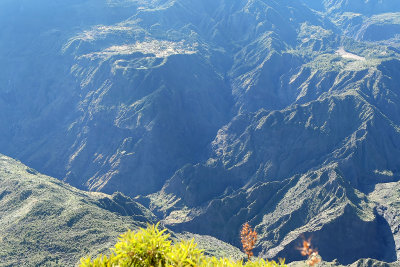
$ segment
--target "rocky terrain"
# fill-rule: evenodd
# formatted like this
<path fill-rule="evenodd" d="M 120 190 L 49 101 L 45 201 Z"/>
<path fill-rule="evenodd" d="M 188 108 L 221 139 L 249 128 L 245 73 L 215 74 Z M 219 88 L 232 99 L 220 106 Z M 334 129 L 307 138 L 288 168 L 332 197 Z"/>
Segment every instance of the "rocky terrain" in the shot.
<path fill-rule="evenodd" d="M 289 262 L 302 259 L 296 248 L 303 238 L 311 238 L 324 260 L 350 264 L 364 257 L 394 263 L 400 256 L 400 246 L 397 202 L 400 159 L 400 7 L 396 0 L 365 1 L 325 0 L 278 1 L 270 0 L 163 0 L 55 1 L 4 0 L 0 5 L 0 77 L 0 153 L 16 158 L 36 169 L 81 189 L 111 194 L 119 191 L 146 206 L 168 227 L 178 232 L 185 231 L 212 236 L 239 247 L 238 229 L 247 221 L 256 228 L 259 238 L 256 250 L 261 256 L 270 258 L 285 257 Z"/>
<path fill-rule="evenodd" d="M 130 198 L 120 193 L 109 195 L 103 193 L 82 191 L 56 179 L 42 174 L 16 160 L 0 154 L 0 266 L 75 266 L 81 257 L 89 255 L 95 256 L 99 253 L 109 254 L 109 248 L 115 244 L 119 235 L 129 229 L 145 228 L 148 223 L 156 223 L 157 219 L 148 209 Z M 169 231 L 173 238 L 189 240 L 194 238 L 200 248 L 210 255 L 241 258 L 243 254 L 239 249 L 210 236 L 204 236 L 188 232 L 176 233 Z"/>

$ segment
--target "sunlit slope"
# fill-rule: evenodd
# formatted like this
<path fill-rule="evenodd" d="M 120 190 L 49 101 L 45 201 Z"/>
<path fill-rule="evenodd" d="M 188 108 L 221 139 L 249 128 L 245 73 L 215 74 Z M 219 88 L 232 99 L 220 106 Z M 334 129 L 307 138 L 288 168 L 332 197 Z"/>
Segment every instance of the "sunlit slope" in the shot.
<path fill-rule="evenodd" d="M 1 155 L 0 161 L 0 261 L 2 266 L 49 266 L 53 264 L 59 266 L 72 266 L 84 255 L 103 252 L 115 242 L 118 235 L 128 229 L 136 228 L 154 220 L 154 216 L 145 208 L 120 194 L 108 195 L 100 193 L 89 193 L 78 190 L 56 179 L 43 175 L 15 160 Z"/>
<path fill-rule="evenodd" d="M 239 246 L 237 231 L 248 220 L 259 233 L 258 252 L 267 257 L 283 256 L 296 261 L 300 256 L 295 249 L 303 235 L 311 235 L 324 259 L 348 263 L 367 257 L 394 262 L 398 257 L 398 236 L 390 218 L 381 212 L 385 199 L 379 205 L 367 196 L 381 185 L 399 182 L 400 150 L 400 73 L 399 12 L 397 0 L 355 1 L 330 0 L 322 1 L 258 0 L 240 1 L 224 0 L 94 1 L 74 1 L 69 5 L 56 1 L 42 0 L 40 5 L 19 1 L 0 2 L 0 37 L 7 36 L 0 44 L 0 152 L 22 160 L 37 169 L 80 188 L 108 193 L 120 191 L 138 201 L 153 211 L 163 223 L 180 231 L 189 231 L 213 236 Z M 48 14 L 53 9 L 57 16 L 44 16 L 38 21 L 36 14 Z"/>

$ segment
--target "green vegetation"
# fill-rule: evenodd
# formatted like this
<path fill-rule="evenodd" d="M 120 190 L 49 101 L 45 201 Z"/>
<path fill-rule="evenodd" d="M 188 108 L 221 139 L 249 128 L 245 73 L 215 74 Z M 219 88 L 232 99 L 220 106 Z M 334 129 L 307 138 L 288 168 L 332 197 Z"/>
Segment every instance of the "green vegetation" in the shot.
<path fill-rule="evenodd" d="M 154 266 L 221 266 L 233 267 L 246 266 L 250 267 L 263 266 L 267 267 L 282 266 L 286 266 L 283 261 L 279 263 L 259 259 L 252 261 L 243 262 L 243 260 L 236 261 L 228 258 L 223 258 L 209 257 L 204 255 L 203 251 L 198 249 L 194 239 L 190 241 L 180 241 L 172 244 L 169 234 L 165 234 L 165 230 L 159 230 L 158 225 L 148 225 L 147 229 L 142 228 L 137 231 L 129 231 L 121 235 L 119 241 L 111 251 L 110 256 L 100 255 L 94 259 L 87 257 L 81 259 L 81 267 L 121 266 L 135 266 L 139 267 Z"/>
<path fill-rule="evenodd" d="M 0 266 L 73 266 L 78 263 L 80 258 L 85 255 L 96 255 L 107 252 L 114 243 L 119 234 L 130 229 L 145 227 L 146 223 L 154 221 L 155 217 L 150 211 L 131 199 L 119 193 L 111 195 L 95 192 L 86 192 L 68 185 L 54 178 L 43 175 L 20 162 L 0 154 Z M 193 234 L 187 232 L 178 234 L 171 232 L 171 236 L 174 240 L 195 238 L 199 248 L 204 249 L 204 254 L 234 258 L 243 256 L 239 249 L 212 237 Z"/>
<path fill-rule="evenodd" d="M 236 260 L 239 260 L 247 256 L 237 247 L 224 242 L 216 238 L 211 236 L 195 234 L 187 232 L 183 233 L 175 233 L 174 241 L 185 240 L 189 240 L 194 239 L 197 245 L 198 249 L 202 250 L 205 255 L 211 255 L 217 258 L 228 258 Z"/>
<path fill-rule="evenodd" d="M 145 225 L 145 222 L 152 221 L 152 214 L 142 206 L 119 194 L 109 195 L 98 193 L 85 192 L 72 187 L 56 179 L 43 175 L 13 159 L 0 155 L 0 266 L 74 266 L 83 255 L 96 255 L 105 251 L 114 243 L 117 236 L 128 229 L 134 229 Z M 117 206 L 127 213 L 118 212 Z"/>

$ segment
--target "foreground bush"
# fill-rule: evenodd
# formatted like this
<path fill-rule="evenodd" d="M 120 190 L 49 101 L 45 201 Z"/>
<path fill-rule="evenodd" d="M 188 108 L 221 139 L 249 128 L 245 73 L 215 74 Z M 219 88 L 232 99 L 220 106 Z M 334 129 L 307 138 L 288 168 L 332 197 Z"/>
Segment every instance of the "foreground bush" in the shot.
<path fill-rule="evenodd" d="M 89 257 L 81 259 L 81 267 L 123 267 L 127 266 L 144 267 L 152 266 L 157 267 L 183 266 L 216 267 L 222 266 L 231 267 L 238 267 L 242 266 L 253 267 L 265 266 L 263 267 L 287 266 L 283 263 L 277 263 L 274 261 L 266 261 L 262 259 L 255 261 L 248 261 L 244 264 L 243 261 L 235 261 L 225 258 L 218 259 L 214 257 L 205 256 L 201 250 L 197 249 L 197 244 L 193 241 L 181 241 L 175 244 L 171 244 L 170 235 L 165 233 L 165 230 L 160 231 L 157 225 L 150 225 L 145 229 L 141 229 L 137 231 L 129 231 L 121 235 L 118 242 L 112 250 L 110 256 L 101 255 L 94 259 Z"/>

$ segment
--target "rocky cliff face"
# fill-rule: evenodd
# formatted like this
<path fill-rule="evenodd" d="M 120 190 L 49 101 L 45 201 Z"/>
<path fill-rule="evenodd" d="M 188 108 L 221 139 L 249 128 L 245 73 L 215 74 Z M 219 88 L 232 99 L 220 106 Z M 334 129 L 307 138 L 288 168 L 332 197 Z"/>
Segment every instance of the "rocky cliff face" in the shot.
<path fill-rule="evenodd" d="M 383 184 L 399 181 L 400 137 L 399 72 L 400 68 L 399 9 L 395 0 L 379 1 L 224 1 L 175 0 L 161 1 L 76 1 L 69 3 L 43 0 L 36 4 L 21 0 L 0 2 L 0 23 L 8 26 L 1 27 L 0 77 L 0 152 L 18 158 L 39 170 L 57 177 L 81 189 L 111 193 L 118 191 L 130 196 L 143 195 L 137 199 L 149 207 L 168 225 L 177 230 L 185 230 L 213 236 L 239 246 L 238 229 L 247 220 L 255 227 L 261 237 L 256 250 L 266 257 L 286 257 L 289 261 L 300 259 L 295 248 L 303 236 L 311 236 L 324 259 L 348 263 L 367 257 L 392 262 L 399 256 L 393 207 L 369 197 Z M 118 205 L 103 203 L 118 210 Z"/>

